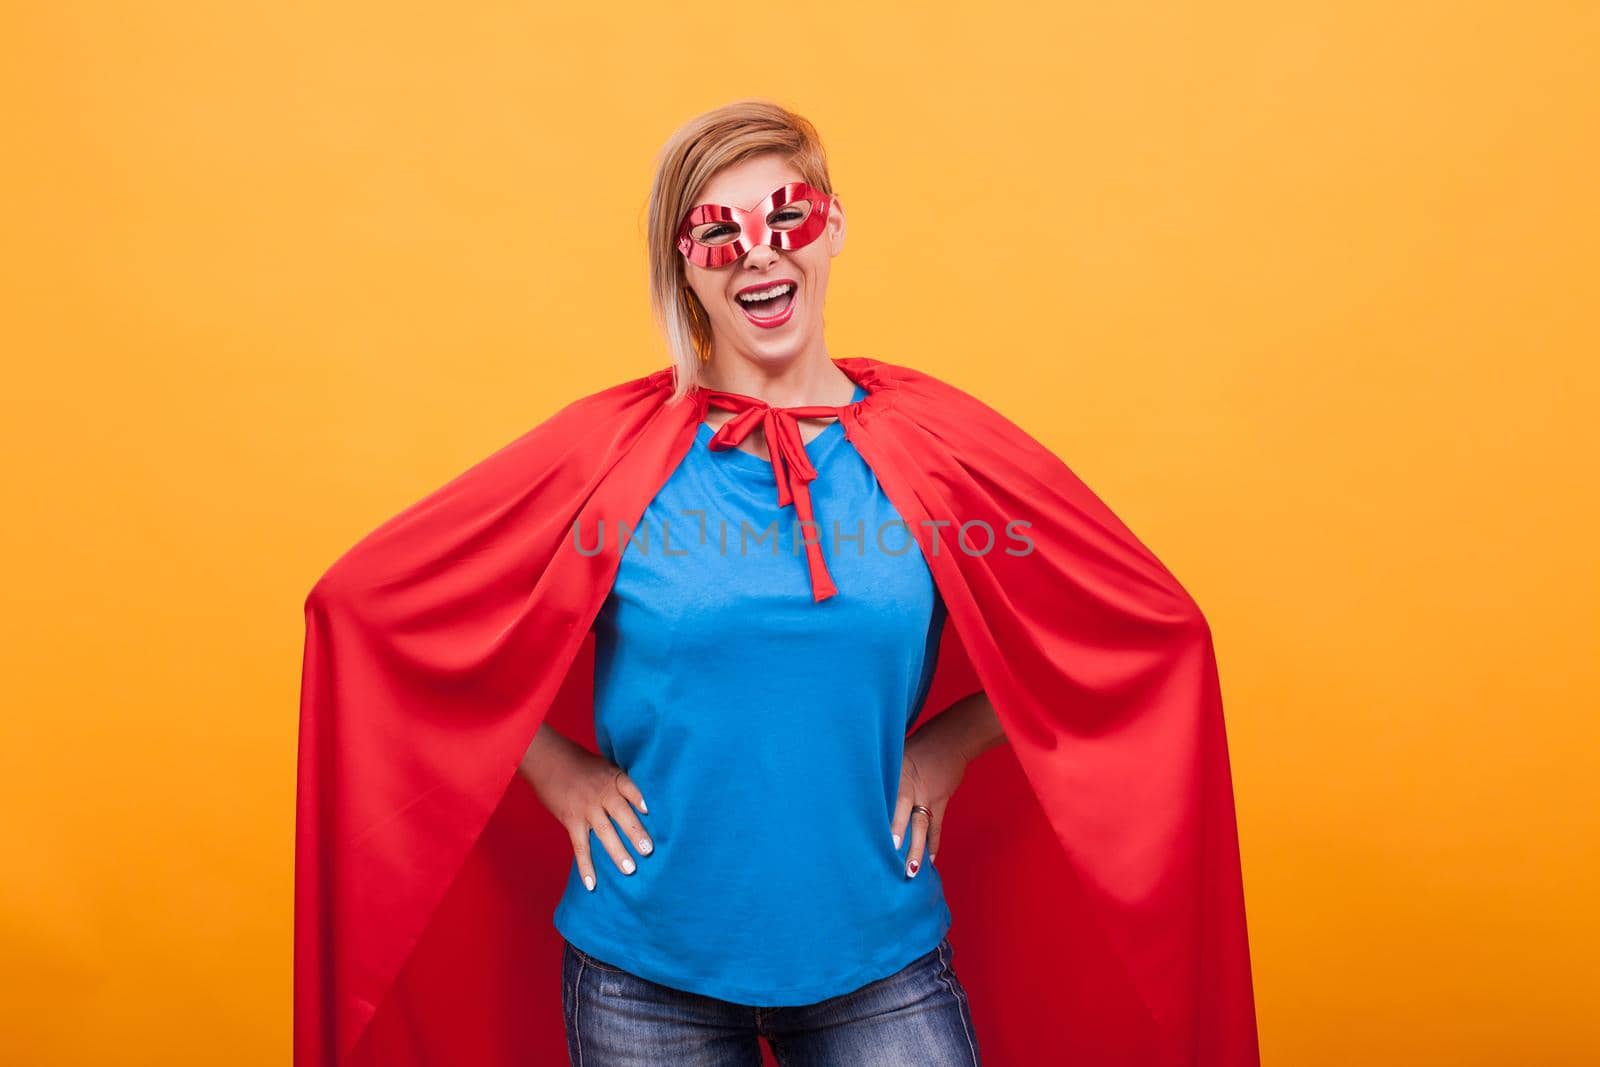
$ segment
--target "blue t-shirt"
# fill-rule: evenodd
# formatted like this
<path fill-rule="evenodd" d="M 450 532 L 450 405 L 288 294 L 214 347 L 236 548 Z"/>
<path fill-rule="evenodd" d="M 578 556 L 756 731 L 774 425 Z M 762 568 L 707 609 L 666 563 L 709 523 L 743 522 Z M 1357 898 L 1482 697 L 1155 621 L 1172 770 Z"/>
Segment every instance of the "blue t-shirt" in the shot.
<path fill-rule="evenodd" d="M 709 423 L 649 506 L 621 559 L 612 590 L 596 619 L 595 720 L 597 747 L 637 782 L 650 812 L 638 816 L 656 847 L 645 856 L 620 833 L 637 871 L 622 873 L 590 832 L 597 888 L 585 889 L 575 861 L 553 922 L 563 936 L 586 953 L 660 984 L 750 1006 L 814 1004 L 891 974 L 935 947 L 952 923 L 938 873 L 926 859 L 915 877 L 904 875 L 909 836 L 896 848 L 890 834 L 906 735 L 927 694 L 946 611 L 919 547 L 836 419 L 805 446 L 818 475 L 809 488 L 835 596 L 814 602 L 803 546 L 797 553 L 794 508 L 780 507 L 771 463 L 739 448 L 713 452 Z"/>

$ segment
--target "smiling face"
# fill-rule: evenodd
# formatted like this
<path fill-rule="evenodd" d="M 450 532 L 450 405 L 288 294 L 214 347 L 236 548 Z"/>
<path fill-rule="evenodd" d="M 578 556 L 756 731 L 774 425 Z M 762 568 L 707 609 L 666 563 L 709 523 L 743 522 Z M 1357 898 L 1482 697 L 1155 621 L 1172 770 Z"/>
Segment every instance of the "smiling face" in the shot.
<path fill-rule="evenodd" d="M 842 249 L 845 230 L 844 212 L 837 198 L 828 199 L 806 185 L 804 177 L 779 154 L 767 153 L 728 167 L 713 177 L 685 215 L 687 241 L 680 242 L 686 281 L 705 308 L 712 327 L 712 362 L 741 357 L 761 364 L 779 364 L 809 355 L 824 357 L 822 313 L 832 258 Z M 767 297 L 760 301 L 742 300 L 739 294 Z"/>

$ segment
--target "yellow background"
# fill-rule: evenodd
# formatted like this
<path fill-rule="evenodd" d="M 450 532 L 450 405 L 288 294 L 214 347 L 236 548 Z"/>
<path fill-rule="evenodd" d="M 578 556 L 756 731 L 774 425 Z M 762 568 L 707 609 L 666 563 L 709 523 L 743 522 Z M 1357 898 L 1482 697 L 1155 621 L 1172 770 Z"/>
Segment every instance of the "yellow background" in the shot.
<path fill-rule="evenodd" d="M 646 305 L 642 225 L 654 151 L 680 121 L 740 95 L 766 95 L 808 114 L 822 130 L 851 228 L 828 306 L 830 352 L 915 364 L 975 392 L 1056 449 L 1170 566 L 1205 608 L 1218 642 L 1233 759 L 1264 1057 L 1271 1065 L 1578 1064 L 1596 1061 L 1597 847 L 1597 290 L 1600 9 L 1591 3 L 1289 3 L 603 5 L 583 17 L 531 3 L 128 3 L 7 4 L 1 34 L 5 500 L 4 715 L 0 731 L 0 1058 L 17 1065 L 288 1063 L 293 793 L 302 598 L 323 568 L 365 531 L 574 398 L 665 363 Z"/>

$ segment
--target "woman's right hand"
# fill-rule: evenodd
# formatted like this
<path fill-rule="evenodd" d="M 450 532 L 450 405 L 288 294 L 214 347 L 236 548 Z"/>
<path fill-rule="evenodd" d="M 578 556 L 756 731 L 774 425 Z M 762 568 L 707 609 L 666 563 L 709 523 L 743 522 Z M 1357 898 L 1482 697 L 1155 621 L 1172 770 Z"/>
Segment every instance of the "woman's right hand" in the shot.
<path fill-rule="evenodd" d="M 584 884 L 592 892 L 596 883 L 589 838 L 591 829 L 619 870 L 631 875 L 637 867 L 617 833 L 618 826 L 643 856 L 652 853 L 654 845 L 634 811 L 649 813 L 640 790 L 623 769 L 564 737 L 547 724 L 541 724 L 519 768 L 532 786 L 538 798 L 567 830 Z"/>

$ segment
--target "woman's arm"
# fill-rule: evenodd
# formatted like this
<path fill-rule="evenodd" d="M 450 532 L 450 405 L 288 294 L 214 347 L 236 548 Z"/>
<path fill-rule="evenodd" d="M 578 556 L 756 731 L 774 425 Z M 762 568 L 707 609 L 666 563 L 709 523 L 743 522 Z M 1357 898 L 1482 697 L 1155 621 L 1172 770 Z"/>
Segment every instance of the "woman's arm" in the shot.
<path fill-rule="evenodd" d="M 1006 739 L 993 707 L 985 692 L 979 691 L 958 701 L 923 725 L 913 736 L 920 739 L 921 743 L 934 743 L 960 753 L 967 763 L 996 745 L 1004 743 Z"/>
<path fill-rule="evenodd" d="M 546 776 L 553 762 L 576 754 L 574 750 L 582 747 L 560 733 L 547 722 L 542 722 L 519 764 L 520 773 L 533 785 Z"/>
<path fill-rule="evenodd" d="M 926 847 L 930 861 L 938 851 L 945 808 L 963 777 L 968 763 L 1006 738 L 987 693 L 980 691 L 956 702 L 931 719 L 907 739 L 897 803 L 891 822 L 891 833 L 897 850 L 909 824 L 911 831 L 905 871 L 908 878 L 916 876 Z M 930 809 L 926 820 L 911 820 L 911 811 L 916 803 Z"/>
<path fill-rule="evenodd" d="M 567 830 L 584 884 L 592 892 L 596 883 L 589 839 L 591 829 L 615 864 L 625 874 L 632 874 L 637 867 L 619 838 L 618 827 L 633 841 L 641 856 L 649 855 L 655 846 L 634 812 L 648 813 L 640 789 L 625 771 L 557 731 L 549 722 L 541 723 L 518 766 L 519 773 L 531 785 L 539 799 Z"/>

